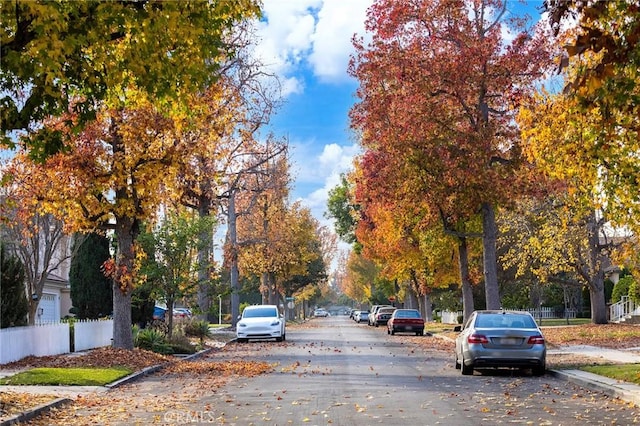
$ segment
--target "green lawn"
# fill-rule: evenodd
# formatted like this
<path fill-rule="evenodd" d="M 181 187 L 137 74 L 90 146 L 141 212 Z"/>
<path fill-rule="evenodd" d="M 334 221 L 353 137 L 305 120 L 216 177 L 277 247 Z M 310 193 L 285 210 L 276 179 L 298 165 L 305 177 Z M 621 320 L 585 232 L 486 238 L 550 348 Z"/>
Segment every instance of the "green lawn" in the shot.
<path fill-rule="evenodd" d="M 586 366 L 579 368 L 582 370 L 617 380 L 628 382 L 640 385 L 640 364 L 626 364 L 624 365 L 598 365 Z"/>
<path fill-rule="evenodd" d="M 124 367 L 113 367 L 111 368 L 35 368 L 0 380 L 0 383 L 7 385 L 41 385 L 102 386 L 113 382 L 132 373 L 132 370 Z"/>

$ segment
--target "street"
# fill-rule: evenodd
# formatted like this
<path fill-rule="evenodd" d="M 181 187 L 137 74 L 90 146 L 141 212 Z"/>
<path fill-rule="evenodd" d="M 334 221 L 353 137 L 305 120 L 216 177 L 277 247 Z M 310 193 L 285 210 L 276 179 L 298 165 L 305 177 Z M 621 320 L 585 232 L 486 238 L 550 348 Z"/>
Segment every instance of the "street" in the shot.
<path fill-rule="evenodd" d="M 619 411 L 624 404 L 546 375 L 540 378 L 532 377 L 527 373 L 504 371 L 463 376 L 454 368 L 453 354 L 447 351 L 423 349 L 409 342 L 410 335 L 387 335 L 384 327 L 376 328 L 357 324 L 345 317 L 330 317 L 311 320 L 315 327 L 289 330 L 286 344 L 265 345 L 260 343 L 233 345 L 226 354 L 233 356 L 234 350 L 243 355 L 277 364 L 276 373 L 262 376 L 228 386 L 215 399 L 215 406 L 223 408 L 225 422 L 241 425 L 258 424 L 271 425 L 302 424 L 369 425 L 373 424 L 414 425 L 488 425 L 502 423 L 569 425 L 578 423 L 595 424 L 628 424 L 637 421 L 638 411 L 631 408 Z M 258 350 L 249 355 L 252 345 Z M 425 336 L 420 339 L 438 339 Z"/>
<path fill-rule="evenodd" d="M 355 323 L 346 317 L 314 318 L 305 324 L 288 327 L 286 342 L 268 342 L 229 343 L 223 350 L 214 352 L 195 362 L 192 369 L 188 365 L 147 376 L 94 398 L 85 399 L 52 415 L 34 420 L 32 424 L 95 424 L 108 425 L 158 424 L 293 425 L 489 425 L 511 423 L 542 425 L 608 424 L 626 425 L 639 422 L 639 410 L 634 406 L 547 375 L 533 378 L 529 373 L 506 370 L 465 376 L 455 369 L 450 345 L 435 336 L 388 335 L 384 327 L 377 328 Z M 273 371 L 266 374 L 234 376 L 223 382 L 209 371 L 209 365 L 221 363 L 246 363 L 247 368 L 256 362 L 268 363 Z M 419 345 L 417 339 L 425 339 L 428 345 Z"/>

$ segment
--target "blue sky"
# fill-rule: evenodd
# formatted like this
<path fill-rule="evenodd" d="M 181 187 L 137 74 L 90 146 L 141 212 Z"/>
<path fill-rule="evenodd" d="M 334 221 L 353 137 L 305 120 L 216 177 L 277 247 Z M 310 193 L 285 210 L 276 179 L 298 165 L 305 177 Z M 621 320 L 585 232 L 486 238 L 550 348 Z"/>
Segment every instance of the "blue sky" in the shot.
<path fill-rule="evenodd" d="M 353 157 L 360 151 L 349 129 L 348 112 L 355 100 L 356 81 L 348 77 L 346 70 L 352 49 L 351 38 L 354 33 L 363 33 L 366 10 L 373 0 L 264 0 L 264 18 L 259 25 L 258 35 L 259 39 L 257 53 L 263 63 L 269 65 L 283 84 L 285 102 L 272 119 L 270 128 L 276 136 L 284 137 L 289 141 L 293 177 L 295 182 L 291 197 L 295 200 L 300 199 L 323 224 L 330 224 L 322 217 L 325 210 L 328 190 L 338 184 L 340 174 L 350 170 Z"/>
<path fill-rule="evenodd" d="M 279 76 L 284 88 L 285 103 L 272 120 L 271 129 L 276 136 L 286 137 L 289 141 L 295 184 L 292 198 L 301 200 L 322 224 L 331 225 L 322 217 L 326 208 L 327 192 L 338 184 L 340 174 L 351 170 L 353 156 L 359 154 L 359 147 L 349 127 L 348 112 L 355 101 L 356 81 L 347 75 L 347 68 L 350 55 L 353 51 L 351 39 L 354 34 L 364 34 L 364 23 L 367 9 L 374 0 L 263 0 L 264 18 L 259 26 L 258 56 Z M 510 0 L 507 7 L 510 12 L 520 14 L 524 12 L 536 17 L 543 0 L 516 1 Z"/>

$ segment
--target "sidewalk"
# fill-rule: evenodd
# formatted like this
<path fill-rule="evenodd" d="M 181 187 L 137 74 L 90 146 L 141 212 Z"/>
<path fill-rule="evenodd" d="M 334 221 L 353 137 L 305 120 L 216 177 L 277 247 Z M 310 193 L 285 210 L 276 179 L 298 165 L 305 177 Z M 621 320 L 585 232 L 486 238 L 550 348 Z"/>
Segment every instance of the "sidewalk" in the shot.
<path fill-rule="evenodd" d="M 640 386 L 627 382 L 623 382 L 576 369 L 569 369 L 567 370 L 548 370 L 547 373 L 553 376 L 576 384 L 581 386 L 599 391 L 609 396 L 617 398 L 634 404 L 640 406 Z M 608 361 L 627 364 L 640 363 L 640 348 L 634 348 L 622 350 L 611 349 L 586 345 L 576 345 L 574 346 L 568 346 L 557 349 L 549 350 L 548 353 L 560 353 L 577 354 L 597 358 L 602 358 Z"/>

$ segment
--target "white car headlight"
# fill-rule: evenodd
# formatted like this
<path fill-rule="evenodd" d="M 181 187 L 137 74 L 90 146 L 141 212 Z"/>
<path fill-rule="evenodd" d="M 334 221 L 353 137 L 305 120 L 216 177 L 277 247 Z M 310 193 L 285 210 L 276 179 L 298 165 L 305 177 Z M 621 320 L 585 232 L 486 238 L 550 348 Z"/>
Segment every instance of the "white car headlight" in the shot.
<path fill-rule="evenodd" d="M 246 327 L 246 324 L 242 323 L 238 323 L 238 326 L 241 327 Z"/>
<path fill-rule="evenodd" d="M 270 325 L 273 326 L 279 325 L 280 323 L 280 321 L 276 319 L 277 320 L 273 320 Z"/>

